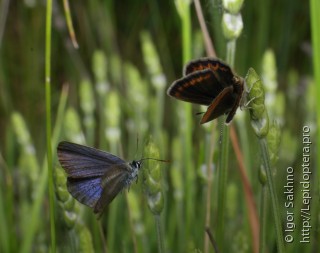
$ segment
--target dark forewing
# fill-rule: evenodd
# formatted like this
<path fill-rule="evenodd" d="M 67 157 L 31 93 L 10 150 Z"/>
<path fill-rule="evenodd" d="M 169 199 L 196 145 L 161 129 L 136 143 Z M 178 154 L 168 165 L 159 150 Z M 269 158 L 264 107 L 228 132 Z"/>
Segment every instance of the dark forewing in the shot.
<path fill-rule="evenodd" d="M 230 67 L 219 60 L 215 58 L 201 58 L 203 59 L 199 59 L 189 62 L 186 66 L 184 70 L 184 75 L 188 75 L 197 71 L 200 71 L 206 69 L 210 69 L 214 72 L 216 77 L 218 81 L 222 83 L 223 87 L 226 87 L 233 84 L 233 77 L 234 75 Z"/>
<path fill-rule="evenodd" d="M 211 104 L 213 100 L 224 88 L 210 69 L 206 69 L 204 70 L 198 71 L 190 74 L 174 82 L 168 89 L 167 94 L 180 100 L 203 105 L 207 105 Z"/>
<path fill-rule="evenodd" d="M 202 118 L 200 124 L 203 124 L 217 118 L 222 115 L 229 112 L 233 106 L 235 102 L 235 99 L 232 94 L 233 92 L 233 87 L 229 86 L 222 91 L 210 105 L 205 113 Z"/>
<path fill-rule="evenodd" d="M 90 177 L 101 176 L 105 173 L 109 166 L 116 164 L 122 164 L 126 162 L 115 155 L 93 148 L 81 145 L 68 142 L 60 142 L 57 149 L 58 153 L 58 158 L 62 167 L 64 168 L 68 175 L 68 177 L 77 178 L 83 178 Z"/>

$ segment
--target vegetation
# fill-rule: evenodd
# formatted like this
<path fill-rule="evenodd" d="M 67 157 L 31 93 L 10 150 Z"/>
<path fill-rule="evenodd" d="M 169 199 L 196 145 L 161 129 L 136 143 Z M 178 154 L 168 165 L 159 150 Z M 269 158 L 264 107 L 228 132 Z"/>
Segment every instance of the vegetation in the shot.
<path fill-rule="evenodd" d="M 56 1 L 50 10 L 51 1 L 23 1 L 18 5 L 16 1 L 2 0 L 0 11 L 0 252 L 215 252 L 214 246 L 221 252 L 317 252 L 319 233 L 319 162 L 318 156 L 320 105 L 315 96 L 320 96 L 320 35 L 319 31 L 320 19 L 315 10 L 320 10 L 319 1 L 311 0 L 309 7 L 307 2 L 270 0 L 259 3 L 238 0 L 239 6 L 227 6 L 219 1 L 201 1 L 204 22 L 211 40 L 205 36 L 205 28 L 200 26 L 195 4 L 188 0 L 162 1 Z M 66 189 L 66 177 L 57 160 L 56 149 L 58 142 L 63 140 L 93 146 L 119 156 L 128 161 L 149 157 L 171 160 L 169 163 L 145 162 L 137 183 L 118 195 L 99 220 L 91 210 L 73 199 Z M 165 93 L 171 83 L 182 76 L 183 67 L 189 60 L 215 55 L 231 66 L 238 75 L 243 77 L 248 85 L 248 107 L 238 111 L 230 126 L 224 125 L 224 117 L 201 126 L 197 114 L 205 108 L 169 98 Z M 301 243 L 304 220 L 301 210 L 310 206 L 310 243 Z M 302 182 L 305 174 L 302 165 L 306 156 L 310 157 L 309 189 Z M 286 207 L 289 200 L 284 188 L 294 176 L 293 206 Z M 234 18 L 237 30 L 228 29 L 226 14 Z M 312 144 L 306 153 L 304 140 L 307 135 Z M 310 204 L 302 201 L 306 199 L 306 188 L 310 194 Z M 294 225 L 292 232 L 284 230 Z"/>

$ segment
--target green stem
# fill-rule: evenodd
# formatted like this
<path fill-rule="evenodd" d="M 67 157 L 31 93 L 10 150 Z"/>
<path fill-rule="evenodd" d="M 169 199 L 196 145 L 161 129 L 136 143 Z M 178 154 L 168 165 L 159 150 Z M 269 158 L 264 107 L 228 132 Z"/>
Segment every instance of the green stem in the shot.
<path fill-rule="evenodd" d="M 235 57 L 236 45 L 236 41 L 235 39 L 233 40 L 228 41 L 227 45 L 227 49 L 226 60 L 227 62 L 230 66 L 232 68 L 234 67 Z"/>
<path fill-rule="evenodd" d="M 161 221 L 160 215 L 154 215 L 155 220 L 156 224 L 157 235 L 158 247 L 158 251 L 159 253 L 163 253 L 164 251 L 164 243 L 162 230 Z"/>
<path fill-rule="evenodd" d="M 0 248 L 1 252 L 6 252 L 4 253 L 10 252 L 10 235 L 11 235 L 9 226 L 10 222 L 8 219 L 9 217 L 8 212 L 4 211 L 7 207 L 7 205 L 1 204 L 0 207 L 0 237 L 0 241 L 1 245 Z M 0 203 L 10 203 L 5 201 L 5 193 L 6 192 L 1 189 L 6 189 L 6 191 L 10 190 L 10 197 L 12 196 L 11 191 L 11 186 L 9 185 L 13 185 L 9 182 L 12 182 L 10 173 L 8 167 L 7 167 L 0 151 L 0 167 L 5 170 L 3 174 L 5 178 L 1 178 L 1 183 L 5 184 L 6 188 L 0 188 Z M 12 204 L 12 202 L 13 198 L 9 198 Z"/>
<path fill-rule="evenodd" d="M 52 154 L 51 131 L 51 79 L 50 75 L 51 69 L 51 33 L 52 11 L 52 0 L 48 0 L 47 3 L 46 21 L 45 54 L 45 83 L 46 105 L 46 131 L 47 153 L 47 161 L 49 180 L 48 184 L 49 190 L 50 219 L 51 244 L 51 252 L 56 252 L 55 224 L 54 209 L 54 190 L 53 173 Z"/>
<path fill-rule="evenodd" d="M 222 252 L 223 252 L 224 245 L 223 241 L 224 235 L 224 223 L 225 207 L 225 203 L 227 188 L 227 175 L 229 155 L 229 128 L 224 123 L 225 117 L 220 117 L 219 121 L 219 125 L 223 124 L 222 133 L 221 149 L 219 158 L 220 164 L 218 172 L 218 204 L 217 215 L 218 219 L 217 224 L 217 241 Z M 235 56 L 236 40 L 232 40 L 227 43 L 227 63 L 233 68 Z"/>
<path fill-rule="evenodd" d="M 318 13 L 320 6 L 320 2 L 317 0 L 310 0 L 311 28 L 312 45 L 313 51 L 313 55 L 312 60 L 313 58 L 314 83 L 316 84 L 316 98 L 320 97 L 320 33 L 319 29 L 320 23 L 320 16 Z M 320 127 L 320 105 L 319 98 L 316 103 L 317 124 L 318 130 Z M 318 185 L 316 191 L 319 196 L 320 188 L 320 174 L 318 169 L 318 177 L 314 185 Z M 320 140 L 320 131 L 317 131 L 316 140 L 318 150 L 319 150 Z M 318 154 L 316 157 L 316 168 L 320 168 L 320 157 Z M 318 204 L 315 204 L 315 211 L 319 202 L 315 201 Z"/>
<path fill-rule="evenodd" d="M 182 128 L 181 135 L 182 142 L 184 146 L 184 150 L 185 164 L 184 162 L 185 170 L 185 182 L 184 186 L 185 190 L 186 201 L 185 212 L 186 227 L 185 232 L 187 236 L 191 230 L 191 224 L 193 220 L 194 196 L 194 182 L 194 170 L 192 161 L 191 156 L 192 158 L 192 105 L 188 103 L 183 103 L 184 111 L 185 124 Z M 185 3 L 182 14 L 180 12 L 182 24 L 182 33 L 183 59 L 183 64 L 185 64 L 191 60 L 191 27 L 190 8 L 190 4 Z M 185 240 L 189 240 L 186 237 Z"/>
<path fill-rule="evenodd" d="M 64 117 L 67 101 L 69 91 L 69 87 L 66 85 L 64 85 L 62 89 L 58 107 L 56 121 L 55 120 L 55 125 L 52 136 L 52 140 L 53 146 L 57 146 L 54 144 L 56 144 L 60 134 L 63 123 Z"/>
<path fill-rule="evenodd" d="M 134 222 L 130 208 L 128 198 L 128 191 L 125 192 L 126 199 L 126 203 L 127 207 L 126 206 L 128 213 L 128 217 L 130 233 L 133 246 L 133 248 L 132 252 L 137 253 L 138 253 L 138 249 L 137 240 L 135 233 L 134 226 Z"/>
<path fill-rule="evenodd" d="M 183 48 L 183 62 L 184 64 L 191 60 L 191 26 L 190 11 L 190 7 L 187 7 L 189 8 L 185 11 L 183 16 L 182 17 L 182 30 Z"/>
<path fill-rule="evenodd" d="M 77 48 L 79 47 L 77 42 L 73 26 L 72 21 L 71 15 L 70 11 L 69 2 L 68 0 L 63 0 L 65 14 L 66 20 L 67 25 L 71 41 L 72 41 L 74 47 Z"/>
<path fill-rule="evenodd" d="M 215 123 L 211 130 L 211 134 L 207 133 L 206 143 L 205 147 L 210 147 L 209 150 L 207 157 L 207 165 L 206 163 L 208 175 L 207 184 L 206 201 L 205 222 L 205 227 L 208 228 L 210 227 L 211 215 L 211 203 L 212 195 L 211 197 L 212 189 L 212 171 L 213 173 L 212 163 L 214 150 L 215 138 L 215 128 L 216 124 Z M 206 236 L 207 232 L 205 232 L 204 243 L 204 253 L 210 252 L 209 251 L 209 236 Z"/>
<path fill-rule="evenodd" d="M 41 172 L 39 179 L 39 183 L 37 186 L 35 201 L 33 205 L 29 216 L 30 218 L 30 225 L 28 229 L 28 233 L 25 235 L 21 248 L 20 252 L 26 253 L 31 251 L 32 241 L 38 228 L 39 224 L 40 208 L 43 201 L 48 180 L 48 171 L 46 168 L 47 161 L 47 157 L 45 157 L 42 167 Z M 68 92 L 68 89 L 65 87 L 62 91 L 59 103 L 58 110 L 57 118 L 54 129 L 53 133 L 52 146 L 57 146 L 58 139 L 63 121 L 63 116 L 65 109 Z"/>
<path fill-rule="evenodd" d="M 218 179 L 218 192 L 217 197 L 218 195 L 217 219 L 218 217 L 217 226 L 217 240 L 219 247 L 223 253 L 223 249 L 224 227 L 225 207 L 225 203 L 227 188 L 227 175 L 229 151 L 229 131 L 228 127 L 224 123 L 225 117 L 221 117 L 219 120 L 219 125 L 223 124 L 222 128 L 223 127 L 221 135 L 222 141 L 221 139 L 221 144 L 219 160 Z"/>
<path fill-rule="evenodd" d="M 42 173 L 39 178 L 39 182 L 40 182 L 37 188 L 35 199 L 35 201 L 32 207 L 32 209 L 29 215 L 30 225 L 28 229 L 28 233 L 25 236 L 23 240 L 20 252 L 23 253 L 31 252 L 32 241 L 33 241 L 37 228 L 38 230 L 39 224 L 39 217 L 41 217 L 40 212 L 40 208 L 43 201 L 48 180 L 48 171 L 45 166 L 45 163 L 43 167 L 42 165 Z M 47 162 L 47 158 L 46 157 L 45 162 Z"/>
<path fill-rule="evenodd" d="M 165 100 L 165 91 L 162 89 L 158 89 L 156 93 L 157 105 L 157 111 L 158 109 L 156 120 L 155 135 L 157 139 L 157 140 L 162 141 L 161 144 L 162 148 L 164 144 L 162 139 L 161 136 L 161 131 L 163 123 L 163 115 Z"/>
<path fill-rule="evenodd" d="M 261 200 L 260 209 L 260 229 L 259 248 L 259 253 L 261 253 L 265 252 L 266 248 L 266 236 L 267 218 L 268 205 L 267 207 L 268 199 L 267 185 L 263 185 L 261 195 L 261 197 L 260 202 Z"/>
<path fill-rule="evenodd" d="M 282 229 L 280 215 L 280 211 L 278 203 L 278 199 L 275 190 L 274 181 L 273 183 L 272 173 L 270 165 L 269 154 L 268 149 L 267 142 L 265 138 L 261 138 L 260 140 L 259 138 L 260 147 L 262 154 L 263 162 L 267 177 L 267 182 L 270 194 L 272 205 L 274 217 L 275 225 L 277 240 L 278 253 L 280 253 L 285 252 L 284 245 Z"/>

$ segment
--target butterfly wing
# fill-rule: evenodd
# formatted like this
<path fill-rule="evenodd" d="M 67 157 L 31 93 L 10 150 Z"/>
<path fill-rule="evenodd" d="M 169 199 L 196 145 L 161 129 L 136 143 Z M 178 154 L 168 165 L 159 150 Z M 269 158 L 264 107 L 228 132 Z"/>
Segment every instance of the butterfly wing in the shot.
<path fill-rule="evenodd" d="M 224 114 L 228 114 L 226 121 L 227 124 L 232 120 L 239 105 L 243 91 L 243 83 L 242 79 L 234 74 L 229 66 L 217 59 L 211 58 L 204 58 L 189 62 L 184 69 L 185 77 L 182 78 L 174 82 L 168 90 L 167 94 L 181 100 L 185 101 L 209 106 L 202 118 L 200 123 L 202 124 L 212 120 Z"/>
<path fill-rule="evenodd" d="M 200 71 L 207 69 L 210 69 L 215 75 L 216 79 L 220 82 L 223 87 L 226 87 L 232 85 L 234 81 L 234 74 L 229 66 L 225 64 L 219 60 L 214 58 L 201 58 L 203 59 L 199 59 L 189 62 L 186 66 L 184 70 L 185 75 L 188 75 L 195 72 Z"/>
<path fill-rule="evenodd" d="M 215 119 L 224 114 L 229 112 L 232 108 L 235 102 L 235 99 L 233 95 L 233 88 L 234 87 L 230 86 L 226 88 L 215 98 L 215 100 L 210 105 L 200 121 L 200 124 L 203 124 Z"/>
<path fill-rule="evenodd" d="M 234 116 L 241 102 L 243 95 L 244 90 L 244 86 L 243 79 L 239 78 L 240 79 L 236 79 L 235 85 L 233 87 L 233 95 L 235 99 L 233 100 L 235 101 L 226 119 L 226 124 L 230 123 Z"/>
<path fill-rule="evenodd" d="M 65 142 L 60 142 L 57 149 L 58 157 L 60 163 L 67 173 L 68 177 L 77 178 L 84 178 L 89 177 L 102 176 L 111 165 L 118 164 L 122 164 L 126 162 L 118 157 L 107 152 L 102 151 L 94 148 L 81 145 L 63 141 Z"/>
<path fill-rule="evenodd" d="M 126 164 L 126 162 L 118 157 L 106 152 L 93 148 L 68 142 L 60 142 L 58 146 L 58 158 L 61 165 L 65 170 L 68 176 L 67 179 L 67 187 L 72 196 L 81 203 L 93 208 L 94 208 L 104 192 L 103 177 L 106 173 L 111 173 L 117 165 Z"/>
<path fill-rule="evenodd" d="M 176 81 L 170 86 L 167 92 L 168 95 L 180 100 L 193 103 L 204 105 L 210 105 L 215 98 L 224 88 L 218 80 L 213 72 L 209 69 L 205 69 L 198 71 L 194 72 Z"/>
<path fill-rule="evenodd" d="M 92 208 L 96 205 L 97 202 L 100 198 L 103 191 L 103 189 L 101 186 L 101 177 L 76 178 L 68 177 L 67 180 L 67 188 L 71 195 L 81 203 L 86 205 Z"/>
<path fill-rule="evenodd" d="M 101 196 L 97 202 L 94 207 L 94 212 L 97 213 L 102 213 L 105 207 L 110 204 L 110 203 L 118 194 L 121 191 L 131 183 L 130 177 L 130 173 L 132 169 L 128 163 L 124 163 L 126 164 L 120 164 L 112 166 L 103 176 L 101 181 L 101 185 L 103 189 Z"/>

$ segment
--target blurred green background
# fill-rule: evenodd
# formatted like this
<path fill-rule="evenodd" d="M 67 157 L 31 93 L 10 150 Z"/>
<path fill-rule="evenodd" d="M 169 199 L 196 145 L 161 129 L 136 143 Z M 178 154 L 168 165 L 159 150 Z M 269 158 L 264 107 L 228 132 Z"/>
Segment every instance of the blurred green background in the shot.
<path fill-rule="evenodd" d="M 166 91 L 170 84 L 181 76 L 186 61 L 206 56 L 202 34 L 193 3 L 187 4 L 190 37 L 188 42 L 182 35 L 184 27 L 176 7 L 184 1 L 92 1 L 70 1 L 70 12 L 79 49 L 75 48 L 70 40 L 62 1 L 54 1 L 52 19 L 51 95 L 53 160 L 55 188 L 57 192 L 54 205 L 57 252 L 102 252 L 105 244 L 109 252 L 157 252 L 159 245 L 157 227 L 162 231 L 165 252 L 214 252 L 211 243 L 206 242 L 205 221 L 210 214 L 210 229 L 216 237 L 217 211 L 217 172 L 222 123 L 210 123 L 199 126 L 200 117 L 195 114 L 204 109 L 197 106 L 183 107 L 186 103 L 167 97 Z M 0 252 L 48 252 L 50 247 L 50 210 L 47 190 L 48 180 L 46 161 L 45 42 L 46 2 L 33 0 L 17 1 L 2 0 L 0 4 L 0 107 Z M 316 93 L 313 69 L 309 3 L 296 0 L 268 1 L 245 1 L 240 12 L 243 20 L 243 29 L 236 45 L 234 71 L 244 78 L 250 66 L 254 68 L 264 81 L 270 123 L 277 122 L 279 138 L 272 164 L 283 224 L 286 218 L 285 213 L 283 187 L 286 183 L 287 167 L 292 166 L 295 170 L 295 222 L 294 243 L 284 244 L 288 252 L 318 252 L 316 238 L 319 238 L 319 222 L 318 195 L 313 197 L 311 243 L 304 245 L 299 242 L 301 227 L 301 200 L 302 126 L 310 126 L 312 143 L 316 144 Z M 172 160 L 169 164 L 146 164 L 146 171 L 151 166 L 160 170 L 161 177 L 156 176 L 164 202 L 160 213 L 149 212 L 150 193 L 145 185 L 146 176 L 140 176 L 137 184 L 132 185 L 128 194 L 124 191 L 115 199 L 98 222 L 90 209 L 74 202 L 65 189 L 65 178 L 56 158 L 56 145 L 62 139 L 106 150 L 129 161 L 146 156 L 149 146 L 155 145 L 160 158 Z M 225 226 L 224 239 L 217 244 L 227 252 L 253 252 L 254 243 L 249 224 L 248 208 L 245 201 L 242 181 L 233 149 L 230 145 L 224 219 Z M 261 163 L 258 141 L 250 126 L 249 110 L 238 111 L 233 123 L 239 138 L 248 178 L 254 194 L 254 200 L 259 214 L 262 187 L 258 179 Z M 204 17 L 219 59 L 226 60 L 227 42 L 220 27 L 224 10 L 220 1 L 201 1 Z M 276 237 L 272 221 L 273 217 L 271 208 L 266 215 L 270 221 L 266 229 L 266 252 L 276 252 Z M 314 144 L 311 150 L 311 194 L 317 192 L 316 149 Z M 189 58 L 182 52 L 190 43 Z M 211 182 L 209 168 L 213 168 L 212 187 L 207 187 Z"/>

